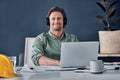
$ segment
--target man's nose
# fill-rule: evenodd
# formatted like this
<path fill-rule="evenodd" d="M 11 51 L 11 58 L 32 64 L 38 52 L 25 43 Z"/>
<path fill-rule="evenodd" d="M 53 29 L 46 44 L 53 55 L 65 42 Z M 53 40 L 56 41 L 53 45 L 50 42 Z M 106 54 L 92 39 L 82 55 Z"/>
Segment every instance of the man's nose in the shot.
<path fill-rule="evenodd" d="M 58 19 L 55 19 L 55 23 L 58 22 Z"/>

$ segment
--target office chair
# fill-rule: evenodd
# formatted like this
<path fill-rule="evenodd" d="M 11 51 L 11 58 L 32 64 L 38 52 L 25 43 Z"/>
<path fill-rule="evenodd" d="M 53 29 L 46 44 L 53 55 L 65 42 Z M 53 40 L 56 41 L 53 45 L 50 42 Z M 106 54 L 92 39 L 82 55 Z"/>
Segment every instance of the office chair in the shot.
<path fill-rule="evenodd" d="M 26 64 L 30 67 L 35 66 L 31 58 L 32 54 L 32 45 L 35 38 L 31 37 L 26 37 L 25 40 L 25 46 L 24 59 L 24 66 Z"/>

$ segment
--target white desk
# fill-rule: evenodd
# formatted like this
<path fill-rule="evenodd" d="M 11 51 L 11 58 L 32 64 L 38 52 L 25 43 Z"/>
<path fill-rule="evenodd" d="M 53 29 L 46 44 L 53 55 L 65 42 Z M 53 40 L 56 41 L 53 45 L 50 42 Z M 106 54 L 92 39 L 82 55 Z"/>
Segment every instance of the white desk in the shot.
<path fill-rule="evenodd" d="M 85 73 L 77 73 L 73 71 L 48 71 L 36 73 L 30 72 L 20 72 L 21 76 L 20 74 L 20 77 L 8 79 L 1 79 L 0 77 L 0 80 L 120 80 L 120 70 L 107 70 L 107 71 L 101 74 L 97 74 Z"/>

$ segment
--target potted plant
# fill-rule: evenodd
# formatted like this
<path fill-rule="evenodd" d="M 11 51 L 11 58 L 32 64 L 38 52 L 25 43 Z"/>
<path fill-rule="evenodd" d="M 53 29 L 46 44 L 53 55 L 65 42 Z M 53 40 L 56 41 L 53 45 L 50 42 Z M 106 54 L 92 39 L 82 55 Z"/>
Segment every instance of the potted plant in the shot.
<path fill-rule="evenodd" d="M 97 5 L 103 10 L 104 14 L 105 15 L 99 15 L 95 16 L 105 25 L 105 30 L 110 31 L 112 30 L 112 26 L 111 25 L 113 24 L 111 24 L 113 20 L 112 19 L 113 15 L 114 16 L 116 12 L 116 8 L 115 5 L 120 1 L 115 1 L 111 3 L 110 4 L 110 0 L 104 0 L 100 2 L 96 2 Z"/>
<path fill-rule="evenodd" d="M 104 14 L 105 15 L 99 15 L 95 16 L 105 25 L 105 27 L 104 31 L 99 31 L 99 35 L 100 47 L 100 53 L 120 53 L 120 36 L 119 38 L 120 34 L 120 30 L 113 30 L 112 28 L 112 24 L 111 24 L 113 20 L 112 19 L 113 15 L 114 16 L 116 12 L 116 8 L 115 5 L 120 1 L 115 1 L 111 3 L 110 4 L 110 0 L 104 0 L 100 2 L 96 2 L 97 5 L 103 10 Z"/>

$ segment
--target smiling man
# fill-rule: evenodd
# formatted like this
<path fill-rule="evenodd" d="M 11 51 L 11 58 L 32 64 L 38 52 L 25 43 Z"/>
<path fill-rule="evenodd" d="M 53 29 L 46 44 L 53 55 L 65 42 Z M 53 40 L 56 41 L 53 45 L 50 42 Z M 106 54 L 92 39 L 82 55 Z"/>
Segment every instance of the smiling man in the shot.
<path fill-rule="evenodd" d="M 61 43 L 64 42 L 77 42 L 79 41 L 75 35 L 66 33 L 64 32 L 64 28 L 67 23 L 67 19 L 66 14 L 64 10 L 65 9 L 63 9 L 59 7 L 53 7 L 53 9 L 52 7 L 48 13 L 46 20 L 47 25 L 49 26 L 49 30 L 48 33 L 42 33 L 37 36 L 34 42 L 32 48 L 33 46 L 33 54 L 31 58 L 32 58 L 34 64 L 38 66 L 38 65 L 45 66 L 53 66 L 60 65 L 59 59 L 60 61 L 60 55 Z"/>

